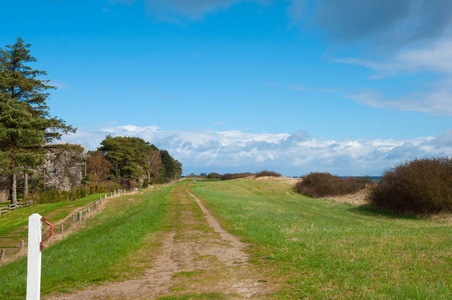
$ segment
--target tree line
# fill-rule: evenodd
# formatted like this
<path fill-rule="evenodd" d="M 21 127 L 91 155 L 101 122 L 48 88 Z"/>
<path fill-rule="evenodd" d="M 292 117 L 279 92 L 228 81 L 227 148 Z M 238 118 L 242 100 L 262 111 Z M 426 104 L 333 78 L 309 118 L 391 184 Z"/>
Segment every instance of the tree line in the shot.
<path fill-rule="evenodd" d="M 53 190 L 58 192 L 84 188 L 87 192 L 94 189 L 85 186 L 94 183 L 97 187 L 108 183 L 112 186 L 144 186 L 151 183 L 164 181 L 181 176 L 182 165 L 170 156 L 166 150 L 161 150 L 139 138 L 117 137 L 107 136 L 97 151 L 87 153 L 80 145 L 56 143 L 64 134 L 75 133 L 76 129 L 61 119 L 51 116 L 47 101 L 50 95 L 49 91 L 57 88 L 41 77 L 47 75 L 45 71 L 32 69 L 29 64 L 37 61 L 30 53 L 31 44 L 25 43 L 23 39 L 17 38 L 17 43 L 0 48 L 0 183 L 5 181 L 9 185 L 11 204 L 18 202 L 18 194 L 23 198 L 29 197 L 30 190 L 35 195 Z M 22 190 L 20 194 L 17 189 L 19 185 Z"/>
<path fill-rule="evenodd" d="M 89 158 L 87 162 L 87 181 L 105 186 L 114 183 L 119 183 L 127 188 L 146 187 L 151 184 L 159 183 L 163 183 L 167 181 L 180 178 L 182 173 L 182 164 L 176 160 L 169 154 L 167 150 L 159 150 L 156 146 L 149 143 L 140 138 L 134 137 L 123 137 L 119 136 L 115 137 L 109 135 L 101 142 L 101 146 L 95 151 L 89 153 Z"/>

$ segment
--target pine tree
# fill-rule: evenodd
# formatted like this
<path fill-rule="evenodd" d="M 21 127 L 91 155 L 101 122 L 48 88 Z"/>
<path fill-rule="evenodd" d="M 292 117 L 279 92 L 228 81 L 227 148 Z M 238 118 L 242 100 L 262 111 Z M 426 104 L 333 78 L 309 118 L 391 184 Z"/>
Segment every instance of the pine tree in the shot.
<path fill-rule="evenodd" d="M 36 131 L 32 131 L 33 136 L 25 136 L 26 141 L 15 143 L 11 140 L 0 140 L 3 146 L 2 152 L 8 149 L 7 143 L 10 142 L 9 149 L 15 150 L 7 153 L 19 153 L 20 146 L 26 147 L 23 150 L 28 153 L 26 157 L 31 157 L 31 148 L 35 153 L 35 157 L 42 157 L 42 148 L 55 140 L 59 140 L 64 133 L 76 132 L 76 129 L 69 125 L 66 125 L 65 121 L 54 117 L 50 117 L 49 108 L 45 102 L 49 95 L 47 90 L 56 88 L 48 84 L 49 80 L 37 79 L 40 76 L 46 75 L 46 72 L 41 70 L 33 70 L 28 64 L 37 60 L 30 55 L 30 44 L 25 44 L 21 38 L 17 38 L 17 42 L 13 45 L 6 45 L 6 49 L 0 49 L 0 93 L 4 95 L 0 100 L 4 106 L 12 112 L 18 113 L 22 107 L 28 113 L 23 124 L 19 122 L 15 124 L 11 123 L 3 111 L 2 112 L 4 122 L 3 127 L 12 126 L 12 129 L 20 131 L 20 126 L 28 124 L 27 122 L 34 122 Z M 11 182 L 12 202 L 16 197 L 16 173 L 19 169 L 17 163 L 24 168 L 36 166 L 37 162 L 42 163 L 42 159 L 29 161 L 29 165 L 18 156 L 11 154 L 7 155 L 6 152 L 0 154 L 5 157 L 9 157 L 10 165 L 8 171 L 11 176 Z M 35 118 L 35 120 L 28 120 L 28 118 Z M 20 108 L 15 104 L 20 103 Z M 29 185 L 25 182 L 24 186 Z M 38 145 L 41 149 L 37 149 Z"/>
<path fill-rule="evenodd" d="M 43 148 L 44 140 L 44 129 L 49 125 L 50 121 L 43 118 L 37 118 L 30 112 L 26 103 L 22 103 L 10 98 L 7 94 L 0 93 L 0 166 L 7 175 L 11 175 L 11 204 L 17 203 L 16 190 L 16 175 L 19 170 L 25 167 L 36 167 L 44 162 Z"/>
<path fill-rule="evenodd" d="M 8 94 L 11 98 L 20 102 L 28 104 L 28 109 L 34 116 L 47 119 L 51 121 L 45 129 L 45 140 L 49 143 L 56 139 L 60 139 L 63 133 L 76 132 L 72 126 L 66 124 L 64 120 L 59 119 L 49 116 L 49 108 L 45 102 L 49 95 L 47 90 L 56 88 L 48 84 L 49 80 L 38 79 L 39 76 L 47 75 L 46 71 L 38 70 L 34 70 L 26 64 L 32 62 L 36 62 L 36 58 L 32 57 L 29 49 L 32 44 L 24 44 L 24 41 L 18 36 L 17 41 L 14 45 L 6 45 L 6 50 L 0 49 L 0 92 Z"/>
<path fill-rule="evenodd" d="M 0 50 L 0 62 L 4 76 L 0 82 L 0 90 L 10 95 L 11 99 L 15 99 L 21 102 L 25 102 L 29 104 L 31 109 L 38 115 L 46 115 L 48 108 L 46 105 L 45 101 L 49 94 L 44 92 L 49 89 L 54 89 L 55 87 L 48 85 L 47 86 L 48 80 L 41 80 L 37 79 L 38 76 L 47 75 L 45 71 L 33 70 L 25 64 L 32 62 L 36 62 L 35 58 L 31 56 L 28 49 L 32 44 L 24 44 L 22 39 L 19 37 L 14 45 L 6 45 L 7 50 Z"/>

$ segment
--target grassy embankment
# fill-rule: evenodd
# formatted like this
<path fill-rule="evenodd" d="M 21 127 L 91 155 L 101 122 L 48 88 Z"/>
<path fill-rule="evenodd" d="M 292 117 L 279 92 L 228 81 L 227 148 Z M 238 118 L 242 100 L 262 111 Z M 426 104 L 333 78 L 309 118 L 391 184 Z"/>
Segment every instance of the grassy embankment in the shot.
<path fill-rule="evenodd" d="M 99 199 L 99 195 L 105 195 L 103 194 L 94 194 L 87 197 L 73 201 L 67 201 L 55 203 L 42 204 L 18 209 L 3 213 L 0 219 L 0 239 L 6 238 L 16 240 L 17 240 L 17 245 L 20 239 L 26 239 L 28 234 L 26 226 L 28 225 L 28 217 L 35 212 L 47 218 L 51 222 L 58 222 L 66 217 L 75 209 L 82 207 Z M 0 243 L 0 247 L 5 246 Z M 59 228 L 55 228 L 55 230 L 59 230 Z"/>
<path fill-rule="evenodd" d="M 68 237 L 45 248 L 43 252 L 42 266 L 41 296 L 57 291 L 65 292 L 75 288 L 79 288 L 107 280 L 115 280 L 136 274 L 144 269 L 149 262 L 149 258 L 137 252 L 147 250 L 151 247 L 155 247 L 156 234 L 164 228 L 169 195 L 173 187 L 164 187 L 151 193 L 147 192 L 139 195 L 125 195 L 111 199 L 105 206 L 101 212 L 93 216 L 89 222 L 84 223 L 80 229 Z M 0 266 L 0 299 L 23 299 L 26 291 L 26 256 L 9 264 Z M 23 218 L 27 219 L 29 214 L 36 212 L 46 217 L 50 221 L 64 218 L 73 208 L 66 207 L 68 202 L 42 205 L 18 210 L 16 214 L 20 214 L 24 216 L 18 219 L 17 223 L 23 222 Z M 20 228 L 20 224 L 14 224 L 13 219 L 8 223 L 4 217 L 0 221 L 0 231 L 5 232 L 12 232 L 7 230 Z M 82 206 L 96 199 L 87 198 L 68 203 Z"/>
<path fill-rule="evenodd" d="M 217 217 L 223 221 L 224 227 L 232 233 L 244 237 L 246 242 L 254 244 L 251 250 L 252 262 L 265 267 L 273 267 L 273 275 L 278 278 L 284 278 L 285 284 L 277 296 L 284 298 L 306 298 L 329 299 L 333 298 L 384 299 L 390 298 L 405 299 L 452 299 L 452 224 L 445 222 L 404 217 L 375 211 L 365 206 L 358 207 L 326 200 L 309 198 L 295 193 L 293 188 L 282 182 L 261 182 L 245 179 L 230 181 L 197 181 L 192 189 L 199 196 Z"/>

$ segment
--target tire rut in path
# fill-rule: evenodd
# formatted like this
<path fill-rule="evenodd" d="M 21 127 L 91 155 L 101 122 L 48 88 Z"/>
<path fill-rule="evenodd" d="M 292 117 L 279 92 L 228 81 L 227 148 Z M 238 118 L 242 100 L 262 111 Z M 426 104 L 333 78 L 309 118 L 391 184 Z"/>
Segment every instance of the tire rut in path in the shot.
<path fill-rule="evenodd" d="M 248 255 L 245 251 L 247 246 L 236 237 L 222 229 L 218 222 L 195 195 L 186 190 L 186 185 L 182 185 L 175 188 L 173 192 L 171 219 L 172 230 L 163 238 L 158 254 L 152 259 L 151 268 L 147 270 L 139 277 L 131 280 L 94 287 L 70 295 L 60 295 L 50 299 L 155 299 L 162 296 L 191 295 L 211 293 L 216 293 L 227 299 L 268 298 L 277 290 L 278 285 L 267 278 L 253 266 L 248 263 Z"/>

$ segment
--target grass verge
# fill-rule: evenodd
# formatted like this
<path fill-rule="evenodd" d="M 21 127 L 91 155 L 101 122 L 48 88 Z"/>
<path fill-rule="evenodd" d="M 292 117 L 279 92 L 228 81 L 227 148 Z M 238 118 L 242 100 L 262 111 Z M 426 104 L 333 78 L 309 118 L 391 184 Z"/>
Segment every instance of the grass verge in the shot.
<path fill-rule="evenodd" d="M 204 181 L 198 180 L 192 189 L 211 210 L 213 214 L 224 222 L 224 227 L 233 233 L 245 237 L 245 242 L 251 243 L 252 262 L 262 266 L 275 267 L 274 276 L 285 280 L 285 284 L 277 296 L 281 298 L 340 299 L 356 298 L 363 299 L 452 299 L 452 226 L 448 223 L 436 221 L 402 217 L 394 214 L 381 213 L 365 206 L 355 207 L 351 205 L 306 197 L 295 193 L 294 188 L 282 182 L 260 182 L 247 179 L 229 181 Z"/>
<path fill-rule="evenodd" d="M 151 193 L 140 195 L 127 195 L 112 199 L 102 211 L 74 234 L 59 242 L 53 244 L 44 250 L 42 260 L 41 296 L 56 292 L 65 292 L 107 280 L 116 280 L 135 275 L 141 271 L 148 262 L 139 252 L 140 248 L 149 246 L 149 242 L 155 241 L 155 237 L 158 232 L 164 229 L 169 195 L 173 187 L 166 187 Z M 24 258 L 0 267 L 0 277 L 2 281 L 0 285 L 0 299 L 23 299 L 26 291 L 26 256 Z"/>
<path fill-rule="evenodd" d="M 99 196 L 105 194 L 94 194 L 87 197 L 73 201 L 67 201 L 55 203 L 41 204 L 14 210 L 4 213 L 0 218 L 0 238 L 9 237 L 12 235 L 18 235 L 21 237 L 27 237 L 27 232 L 26 227 L 28 223 L 28 218 L 31 214 L 36 213 L 46 217 L 51 222 L 56 222 L 64 218 L 72 211 L 76 208 L 84 206 L 99 199 Z"/>

